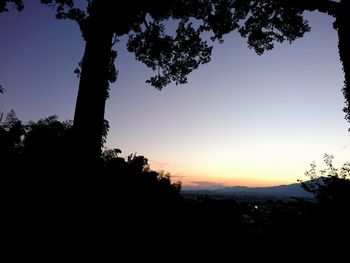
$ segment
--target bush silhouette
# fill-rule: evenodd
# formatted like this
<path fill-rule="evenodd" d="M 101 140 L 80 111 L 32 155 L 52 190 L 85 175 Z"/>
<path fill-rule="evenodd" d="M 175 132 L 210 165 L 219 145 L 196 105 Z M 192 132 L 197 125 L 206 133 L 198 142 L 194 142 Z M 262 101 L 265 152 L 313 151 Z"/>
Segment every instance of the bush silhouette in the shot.
<path fill-rule="evenodd" d="M 101 247 L 125 247 L 131 235 L 138 238 L 151 235 L 158 237 L 162 236 L 160 229 L 165 229 L 170 217 L 177 214 L 183 200 L 180 194 L 181 182 L 172 183 L 170 174 L 151 170 L 146 157 L 133 154 L 125 158 L 118 157 L 121 151 L 117 149 L 104 150 L 100 161 L 100 165 L 89 171 L 80 168 L 82 161 L 80 156 L 74 156 L 70 151 L 73 142 L 71 138 L 72 126 L 70 121 L 60 122 L 55 115 L 38 121 L 25 124 L 18 120 L 14 112 L 10 112 L 0 123 L 0 155 L 6 172 L 5 211 L 9 234 L 12 238 L 21 239 L 28 246 L 51 248 L 64 246 L 76 249 L 90 244 Z M 79 163 L 78 170 L 75 162 Z M 158 221 L 161 217 L 165 221 Z"/>
<path fill-rule="evenodd" d="M 0 121 L 0 159 L 4 166 L 4 172 L 16 168 L 15 164 L 19 161 L 23 148 L 22 140 L 22 136 L 26 134 L 25 128 L 20 120 L 18 120 L 14 111 L 9 112 L 3 121 L 3 114 L 1 114 Z"/>
<path fill-rule="evenodd" d="M 318 171 L 315 163 L 311 163 L 311 169 L 305 172 L 305 176 L 307 176 L 310 180 L 305 182 L 300 180 L 302 186 L 305 190 L 314 194 L 321 204 L 327 206 L 331 207 L 335 207 L 344 209 L 346 207 L 350 204 L 350 162 L 345 163 L 340 169 L 334 167 L 333 162 L 334 156 L 326 154 L 324 156 L 324 161 L 326 165 L 325 169 Z"/>

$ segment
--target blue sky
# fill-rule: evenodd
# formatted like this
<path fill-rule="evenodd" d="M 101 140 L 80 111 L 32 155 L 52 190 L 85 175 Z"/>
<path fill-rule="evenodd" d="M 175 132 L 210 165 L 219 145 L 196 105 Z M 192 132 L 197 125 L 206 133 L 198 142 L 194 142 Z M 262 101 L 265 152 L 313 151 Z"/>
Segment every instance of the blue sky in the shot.
<path fill-rule="evenodd" d="M 290 45 L 286 43 L 279 44 L 271 51 L 261 56 L 256 55 L 236 33 L 227 36 L 223 45 L 215 45 L 213 52 L 212 61 L 191 74 L 188 84 L 180 86 L 170 85 L 160 92 L 144 82 L 152 73 L 125 50 L 125 38 L 118 43 L 118 57 L 116 64 L 119 74 L 118 81 L 112 85 L 106 109 L 106 117 L 111 127 L 107 143 L 110 148 L 120 148 L 125 156 L 136 152 L 147 157 L 154 169 L 163 169 L 170 172 L 174 177 L 179 176 L 185 185 L 194 185 L 198 180 L 222 184 L 269 185 L 294 182 L 300 178 L 313 160 L 321 164 L 323 153 L 333 154 L 338 165 L 350 159 L 350 141 L 349 124 L 344 119 L 344 99 L 341 92 L 343 77 L 337 49 L 337 33 L 332 27 L 333 18 L 317 13 L 306 13 L 313 30 Z M 84 44 L 78 28 L 72 21 L 56 21 L 53 10 L 34 1 L 27 1 L 26 9 L 21 13 L 0 14 L 0 83 L 7 90 L 0 98 L 0 111 L 5 112 L 14 109 L 21 120 L 35 120 L 55 114 L 62 120 L 73 118 L 78 81 L 73 72 L 83 54 Z"/>

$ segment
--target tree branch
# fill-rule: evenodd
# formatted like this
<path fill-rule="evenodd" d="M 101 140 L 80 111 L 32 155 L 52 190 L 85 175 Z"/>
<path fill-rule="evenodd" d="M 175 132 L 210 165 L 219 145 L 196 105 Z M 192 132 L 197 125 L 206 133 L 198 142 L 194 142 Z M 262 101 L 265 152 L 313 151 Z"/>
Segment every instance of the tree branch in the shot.
<path fill-rule="evenodd" d="M 283 2 L 287 5 L 296 7 L 306 11 L 314 11 L 316 10 L 320 12 L 325 13 L 334 17 L 337 15 L 340 4 L 341 3 L 330 0 L 281 0 L 279 1 Z"/>
<path fill-rule="evenodd" d="M 118 42 L 118 39 L 116 34 L 114 34 L 113 39 L 111 46 L 113 47 L 115 44 L 116 43 Z"/>
<path fill-rule="evenodd" d="M 143 21 L 146 28 L 148 31 L 150 29 L 149 25 L 145 18 L 144 17 L 144 21 Z"/>

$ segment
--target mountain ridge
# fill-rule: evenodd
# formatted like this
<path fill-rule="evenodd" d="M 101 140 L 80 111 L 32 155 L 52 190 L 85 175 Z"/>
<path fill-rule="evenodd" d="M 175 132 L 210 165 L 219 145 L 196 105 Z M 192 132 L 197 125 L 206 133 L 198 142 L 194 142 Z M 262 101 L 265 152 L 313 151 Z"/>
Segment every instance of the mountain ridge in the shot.
<path fill-rule="evenodd" d="M 274 197 L 281 198 L 289 198 L 293 197 L 300 198 L 313 198 L 313 194 L 308 192 L 303 189 L 300 183 L 295 183 L 291 184 L 287 184 L 274 186 L 262 187 L 234 186 L 227 186 L 212 188 L 202 188 L 188 187 L 182 190 L 183 195 L 196 195 L 219 196 L 232 196 L 230 197 L 239 196 L 237 197 L 246 196 Z"/>

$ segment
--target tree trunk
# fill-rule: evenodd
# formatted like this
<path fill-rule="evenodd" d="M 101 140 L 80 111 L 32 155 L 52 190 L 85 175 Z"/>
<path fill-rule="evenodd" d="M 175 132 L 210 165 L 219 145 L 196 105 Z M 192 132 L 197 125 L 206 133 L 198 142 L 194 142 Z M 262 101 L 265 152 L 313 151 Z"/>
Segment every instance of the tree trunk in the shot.
<path fill-rule="evenodd" d="M 337 30 L 339 39 L 338 46 L 340 59 L 342 63 L 344 74 L 345 79 L 344 83 L 343 92 L 345 98 L 345 102 L 346 106 L 345 105 L 344 111 L 346 114 L 345 119 L 350 123 L 350 35 L 349 28 L 350 22 L 350 18 L 349 14 L 350 6 L 350 0 L 342 0 L 340 3 L 340 7 L 338 13 L 336 17 L 335 27 Z M 350 132 L 350 127 L 349 130 Z"/>
<path fill-rule="evenodd" d="M 103 18 L 107 16 L 98 10 L 94 10 L 95 12 L 91 14 L 87 31 L 85 36 L 86 44 L 82 65 L 79 88 L 75 111 L 73 127 L 73 137 L 76 148 L 75 157 L 80 159 L 86 164 L 91 164 L 96 162 L 100 156 L 101 150 L 102 133 L 104 120 L 105 106 L 108 90 L 108 80 L 109 66 L 111 55 L 113 32 L 110 28 L 107 18 Z"/>

